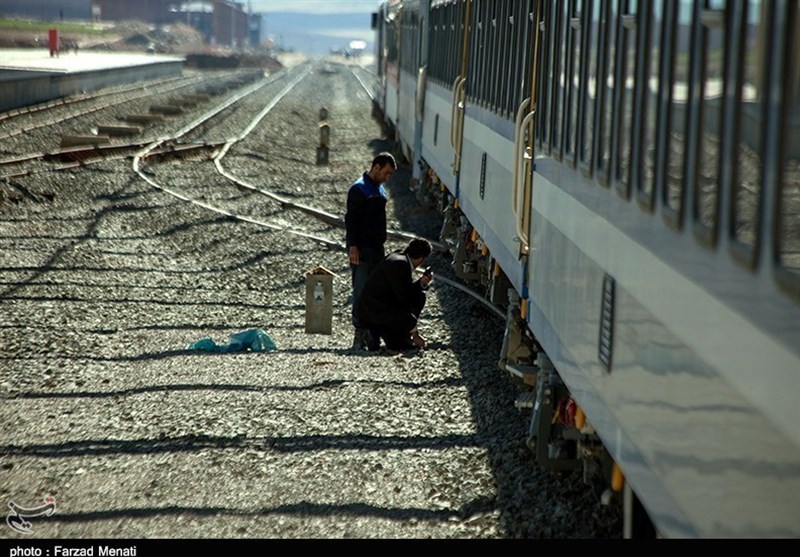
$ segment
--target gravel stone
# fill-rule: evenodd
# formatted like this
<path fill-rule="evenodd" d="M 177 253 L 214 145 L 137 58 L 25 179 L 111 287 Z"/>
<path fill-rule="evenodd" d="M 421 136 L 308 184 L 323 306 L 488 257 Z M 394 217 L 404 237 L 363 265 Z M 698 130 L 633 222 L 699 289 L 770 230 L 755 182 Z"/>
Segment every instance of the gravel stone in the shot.
<path fill-rule="evenodd" d="M 619 512 L 601 505 L 579 475 L 557 476 L 537 468 L 524 444 L 530 414 L 515 410 L 516 388 L 496 369 L 504 324 L 476 301 L 434 280 L 420 327 L 430 346 L 422 352 L 396 355 L 358 353 L 351 349 L 350 280 L 346 255 L 303 238 L 218 215 L 153 188 L 131 170 L 131 161 L 118 159 L 56 173 L 43 164 L 39 173 L 3 184 L 3 192 L 26 190 L 38 195 L 0 202 L 0 424 L 0 504 L 36 505 L 48 494 L 58 501 L 54 516 L 31 520 L 36 538 L 81 538 L 606 538 L 620 535 Z M 234 145 L 221 164 L 241 180 L 290 199 L 343 216 L 346 191 L 378 152 L 393 147 L 371 115 L 371 101 L 351 70 L 343 66 L 315 66 L 244 140 Z M 182 158 L 147 163 L 148 177 L 175 191 L 232 212 L 344 243 L 344 231 L 283 207 L 264 195 L 241 190 L 216 172 L 206 153 L 194 152 Z M 435 239 L 442 224 L 439 213 L 420 207 L 408 186 L 411 171 L 405 164 L 390 182 L 389 226 Z M 335 272 L 333 335 L 308 335 L 304 333 L 305 271 L 319 264 Z M 236 136 L 287 83 L 281 75 L 186 139 L 224 140 Z M 222 354 L 187 351 L 186 345 L 206 336 L 224 344 L 228 335 L 252 327 L 263 328 L 277 344 L 277 352 Z M 328 108 L 331 131 L 330 165 L 315 166 L 319 108 Z M 39 134 L 20 134 L 4 150 L 19 154 L 43 149 Z M 438 253 L 429 258 L 436 274 L 453 278 L 447 258 Z M 217 98 L 165 126 L 174 131 L 221 99 Z M 7 538 L 24 538 L 3 525 Z"/>

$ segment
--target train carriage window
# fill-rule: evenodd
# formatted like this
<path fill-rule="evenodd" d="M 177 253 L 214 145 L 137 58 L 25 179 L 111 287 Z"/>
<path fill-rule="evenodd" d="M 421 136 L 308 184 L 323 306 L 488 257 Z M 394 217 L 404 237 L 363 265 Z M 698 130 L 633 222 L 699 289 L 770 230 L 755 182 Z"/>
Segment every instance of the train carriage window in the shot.
<path fill-rule="evenodd" d="M 507 85 L 503 101 L 503 109 L 507 118 L 514 114 L 519 103 L 515 102 L 521 78 L 521 59 L 526 49 L 524 39 L 524 22 L 521 15 L 525 2 L 512 2 L 509 8 L 508 21 L 510 33 L 510 41 L 508 53 L 509 59 L 509 73 Z"/>
<path fill-rule="evenodd" d="M 498 10 L 497 24 L 500 37 L 500 42 L 496 62 L 499 67 L 499 77 L 496 90 L 496 109 L 499 114 L 503 113 L 505 109 L 504 102 L 508 79 L 510 66 L 509 61 L 508 42 L 510 38 L 510 29 L 508 23 L 508 12 L 509 4 L 508 0 L 505 0 L 499 3 Z"/>
<path fill-rule="evenodd" d="M 521 60 L 524 56 L 524 51 L 526 50 L 524 21 L 521 14 L 527 1 L 521 2 L 511 2 L 508 11 L 508 23 L 510 34 L 508 53 L 508 63 L 510 64 L 509 77 L 504 99 L 506 115 L 507 118 L 513 119 L 518 105 L 514 102 L 516 98 L 517 92 L 521 78 L 522 64 Z"/>
<path fill-rule="evenodd" d="M 486 79 L 484 80 L 482 96 L 483 106 L 488 109 L 491 108 L 491 100 L 492 88 L 494 84 L 496 67 L 495 58 L 495 44 L 497 37 L 497 32 L 496 27 L 493 22 L 496 5 L 494 0 L 486 1 L 486 6 L 484 24 L 486 40 L 483 53 Z"/>
<path fill-rule="evenodd" d="M 419 33 L 419 20 L 417 12 L 407 11 L 401 12 L 401 31 L 400 35 L 402 44 L 401 67 L 404 71 L 415 75 L 417 70 L 419 61 L 418 57 Z"/>
<path fill-rule="evenodd" d="M 441 85 L 450 85 L 453 81 L 448 81 L 449 75 L 447 63 L 447 54 L 449 50 L 448 39 L 448 28 L 445 17 L 448 12 L 447 8 L 441 7 L 436 10 L 438 18 L 438 23 L 435 32 L 435 41 L 431 40 L 431 48 L 443 54 L 440 56 L 432 56 L 431 59 L 434 60 L 437 68 L 436 77 Z"/>
<path fill-rule="evenodd" d="M 495 70 L 495 77 L 492 85 L 491 104 L 492 110 L 499 113 L 500 107 L 500 97 L 502 89 L 502 85 L 507 66 L 506 60 L 504 57 L 504 44 L 506 40 L 506 31 L 503 14 L 505 10 L 506 2 L 501 0 L 497 0 L 493 3 L 495 12 L 493 22 L 493 28 L 495 29 L 496 39 L 494 43 L 494 50 L 491 63 Z"/>
<path fill-rule="evenodd" d="M 507 98 L 513 65 L 511 58 L 511 47 L 510 42 L 512 38 L 513 28 L 510 23 L 511 2 L 507 0 L 501 4 L 501 12 L 499 22 L 501 26 L 501 41 L 502 39 L 500 58 L 498 63 L 501 67 L 501 79 L 499 85 L 497 104 L 497 108 L 499 113 L 505 116 L 508 111 Z"/>
<path fill-rule="evenodd" d="M 532 59 L 534 51 L 536 37 L 538 33 L 536 26 L 536 10 L 537 0 L 527 0 L 522 7 L 521 21 L 524 29 L 523 33 L 524 37 L 523 44 L 525 45 L 520 61 L 522 69 L 522 74 L 521 81 L 518 86 L 517 95 L 513 104 L 514 112 L 524 99 L 528 98 L 532 85 L 532 75 L 534 63 Z M 541 52 L 542 47 L 541 36 L 539 36 L 539 48 Z"/>
<path fill-rule="evenodd" d="M 614 101 L 618 11 L 618 0 L 608 0 L 603 11 L 603 19 L 602 23 L 603 33 L 603 60 L 602 79 L 600 83 L 600 93 L 599 138 L 597 163 L 598 173 L 598 181 L 605 186 L 609 186 L 609 171 L 611 158 L 612 136 L 612 120 L 614 112 Z"/>
<path fill-rule="evenodd" d="M 451 5 L 451 14 L 449 20 L 453 22 L 450 26 L 450 37 L 449 42 L 450 50 L 449 54 L 450 76 L 448 85 L 452 86 L 455 78 L 461 74 L 461 54 L 462 42 L 461 38 L 463 33 L 464 17 L 462 6 L 459 2 Z"/>
<path fill-rule="evenodd" d="M 498 59 L 498 55 L 501 38 L 501 31 L 498 24 L 498 1 L 496 0 L 491 2 L 491 12 L 487 21 L 490 31 L 489 51 L 487 54 L 487 62 L 489 69 L 489 78 L 486 97 L 488 108 L 494 110 L 496 107 L 496 91 L 499 80 L 500 64 Z"/>
<path fill-rule="evenodd" d="M 392 20 L 387 24 L 386 41 L 386 58 L 387 62 L 397 62 L 398 50 L 397 45 L 398 35 L 396 25 L 396 21 Z"/>
<path fill-rule="evenodd" d="M 451 85 L 453 80 L 447 80 L 450 76 L 448 72 L 447 59 L 447 54 L 449 50 L 448 39 L 448 26 L 443 22 L 447 21 L 446 17 L 449 12 L 447 8 L 440 5 L 431 10 L 430 48 L 432 52 L 437 52 L 443 54 L 440 56 L 431 56 L 429 60 L 429 71 L 428 75 L 432 81 L 435 81 L 441 85 Z"/>
<path fill-rule="evenodd" d="M 487 75 L 486 56 L 489 29 L 486 23 L 486 13 L 489 8 L 488 3 L 484 0 L 480 0 L 473 5 L 472 10 L 473 14 L 472 19 L 473 23 L 472 32 L 474 36 L 475 52 L 475 63 L 477 67 L 477 74 L 475 77 L 475 85 L 474 90 L 470 87 L 470 93 L 477 104 L 483 104 L 481 101 L 486 98 L 485 90 L 487 81 L 489 80 Z"/>
<path fill-rule="evenodd" d="M 699 129 L 695 190 L 694 219 L 698 226 L 697 231 L 699 239 L 708 245 L 715 246 L 718 224 L 720 179 L 720 154 L 722 138 L 722 114 L 725 95 L 725 41 L 726 37 L 725 0 L 705 0 L 705 7 L 701 16 L 701 63 Z"/>
<path fill-rule="evenodd" d="M 567 30 L 569 26 L 569 1 L 558 1 L 556 5 L 554 22 L 557 34 L 554 42 L 556 46 L 554 53 L 552 106 L 553 124 L 551 135 L 551 144 L 556 158 L 560 159 L 562 155 L 562 145 L 564 118 L 566 85 L 568 68 L 566 63 L 568 59 L 567 44 Z"/>
<path fill-rule="evenodd" d="M 539 85 L 537 91 L 537 111 L 540 117 L 536 119 L 536 126 L 535 130 L 539 149 L 549 148 L 549 119 L 550 105 L 549 101 L 551 89 L 548 85 L 552 82 L 552 62 L 553 38 L 554 34 L 550 22 L 553 12 L 554 0 L 549 2 L 545 1 L 540 4 L 543 12 L 539 20 L 540 47 L 538 69 L 539 75 L 537 79 Z"/>
<path fill-rule="evenodd" d="M 446 6 L 441 9 L 441 26 L 440 30 L 441 36 L 441 45 L 443 53 L 442 59 L 443 69 L 443 85 L 447 86 L 451 86 L 455 77 L 452 70 L 453 30 L 452 32 L 453 22 L 453 16 L 454 10 L 452 6 Z"/>
<path fill-rule="evenodd" d="M 452 58 L 454 57 L 452 52 L 454 47 L 453 42 L 454 31 L 453 33 L 455 9 L 454 5 L 446 5 L 440 8 L 440 23 L 439 30 L 440 40 L 439 47 L 442 53 L 442 62 L 442 86 L 451 87 L 455 77 L 453 70 Z"/>
<path fill-rule="evenodd" d="M 478 72 L 480 77 L 476 85 L 475 97 L 483 107 L 485 106 L 486 94 L 489 81 L 489 72 L 488 59 L 490 48 L 489 46 L 491 33 L 490 26 L 488 19 L 488 14 L 490 7 L 488 1 L 480 1 L 473 8 L 478 21 L 477 37 L 478 49 L 477 62 L 479 67 Z"/>
<path fill-rule="evenodd" d="M 781 178 L 778 205 L 778 257 L 783 270 L 788 271 L 788 280 L 782 281 L 791 287 L 795 297 L 800 297 L 800 33 L 796 33 L 800 26 L 800 6 L 793 2 L 786 18 L 787 36 L 784 48 L 786 59 L 784 63 L 784 108 L 781 120 L 783 145 L 781 150 L 782 156 L 780 163 Z"/>
<path fill-rule="evenodd" d="M 470 17 L 469 46 L 468 49 L 468 73 L 467 77 L 468 81 L 467 92 L 467 96 L 471 102 L 475 102 L 475 96 L 481 77 L 480 72 L 479 55 L 479 51 L 481 43 L 481 37 L 482 27 L 479 20 L 479 1 L 473 5 Z"/>
<path fill-rule="evenodd" d="M 456 56 L 454 51 L 457 47 L 457 35 L 455 31 L 456 25 L 456 15 L 457 13 L 455 5 L 449 5 L 443 11 L 443 19 L 442 23 L 443 29 L 443 38 L 445 54 L 444 58 L 445 72 L 445 85 L 450 87 L 455 79 L 457 72 L 455 68 L 455 60 Z"/>
<path fill-rule="evenodd" d="M 636 79 L 637 37 L 639 24 L 638 19 L 638 0 L 623 0 L 623 10 L 621 18 L 621 25 L 618 29 L 620 54 L 618 60 L 620 64 L 618 75 L 619 81 L 619 109 L 617 113 L 618 122 L 617 133 L 617 147 L 614 168 L 614 178 L 618 185 L 618 192 L 626 198 L 629 194 L 629 190 L 632 153 L 634 102 Z"/>
<path fill-rule="evenodd" d="M 643 105 L 644 111 L 642 125 L 641 172 L 638 182 L 638 189 L 640 204 L 651 211 L 653 206 L 657 161 L 657 136 L 658 130 L 661 86 L 660 75 L 662 64 L 662 46 L 663 30 L 665 22 L 664 16 L 665 0 L 654 0 L 649 4 L 648 24 L 645 55 L 647 62 L 646 69 L 644 73 L 643 94 Z"/>
<path fill-rule="evenodd" d="M 521 68 L 521 64 L 520 60 L 525 49 L 524 44 L 524 26 L 520 15 L 521 11 L 524 7 L 525 1 L 521 2 L 510 2 L 508 12 L 508 26 L 510 34 L 508 49 L 509 74 L 505 93 L 504 104 L 504 112 L 507 118 L 512 119 L 518 105 L 514 103 L 520 80 Z"/>
<path fill-rule="evenodd" d="M 470 71 L 469 80 L 469 85 L 467 88 L 467 94 L 470 98 L 472 102 L 476 102 L 480 92 L 481 83 L 484 79 L 482 71 L 483 28 L 481 16 L 483 0 L 476 0 L 472 7 L 471 19 L 469 61 Z"/>
<path fill-rule="evenodd" d="M 595 117 L 598 98 L 599 77 L 598 75 L 599 65 L 601 10 L 601 0 L 586 0 L 585 10 L 590 14 L 587 19 L 587 25 L 584 32 L 586 36 L 585 41 L 586 49 L 585 54 L 586 62 L 584 66 L 584 83 L 582 87 L 584 102 L 581 130 L 582 135 L 580 153 L 581 166 L 585 169 L 587 174 L 591 174 L 591 170 L 595 125 Z"/>
<path fill-rule="evenodd" d="M 429 35 L 429 42 L 431 49 L 438 48 L 438 18 L 439 10 L 432 10 L 430 14 Z M 430 58 L 428 65 L 428 78 L 432 81 L 439 81 L 438 61 L 435 56 Z"/>
<path fill-rule="evenodd" d="M 740 78 L 737 84 L 738 90 L 736 111 L 737 134 L 734 160 L 736 167 L 734 177 L 732 233 L 736 241 L 746 246 L 746 253 L 750 263 L 754 263 L 754 255 L 757 242 L 761 208 L 762 173 L 763 163 L 762 132 L 765 126 L 762 94 L 763 75 L 768 62 L 764 55 L 767 38 L 765 20 L 762 11 L 767 6 L 757 0 L 750 0 L 743 5 L 744 24 L 741 49 L 739 53 L 739 66 Z"/>
<path fill-rule="evenodd" d="M 669 97 L 667 116 L 667 129 L 664 191 L 662 200 L 665 219 L 673 228 L 680 228 L 683 218 L 685 183 L 685 162 L 691 81 L 692 33 L 692 6 L 690 2 L 680 1 L 675 4 L 671 20 L 672 46 L 671 55 Z"/>
<path fill-rule="evenodd" d="M 407 65 L 408 53 L 406 49 L 407 37 L 408 33 L 406 31 L 408 27 L 408 14 L 405 10 L 400 12 L 399 37 L 400 42 L 399 51 L 399 60 L 401 69 L 405 70 Z"/>
<path fill-rule="evenodd" d="M 581 53 L 582 49 L 583 23 L 582 17 L 584 0 L 571 0 L 571 5 L 568 29 L 569 33 L 569 44 L 568 85 L 566 118 L 565 127 L 567 131 L 565 139 L 565 155 L 571 166 L 575 167 L 575 156 L 579 130 L 578 125 L 581 88 L 581 74 L 582 60 Z"/>

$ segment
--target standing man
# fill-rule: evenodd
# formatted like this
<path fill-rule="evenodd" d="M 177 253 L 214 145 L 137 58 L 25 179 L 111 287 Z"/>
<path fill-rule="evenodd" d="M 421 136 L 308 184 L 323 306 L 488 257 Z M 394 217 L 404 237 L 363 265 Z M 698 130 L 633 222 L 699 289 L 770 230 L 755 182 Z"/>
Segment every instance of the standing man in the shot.
<path fill-rule="evenodd" d="M 372 351 L 379 349 L 380 338 L 385 341 L 387 349 L 400 351 L 416 348 L 423 348 L 427 343 L 417 330 L 417 324 L 426 300 L 426 290 L 432 279 L 432 275 L 428 270 L 420 279 L 414 280 L 414 269 L 421 265 L 432 250 L 431 244 L 426 240 L 418 238 L 411 241 L 404 250 L 390 254 L 376 268 L 367 281 L 356 308 L 356 313 L 362 325 L 368 328 L 370 335 L 368 349 Z"/>
<path fill-rule="evenodd" d="M 384 244 L 386 240 L 386 206 L 388 195 L 382 184 L 387 182 L 396 169 L 396 161 L 390 153 L 382 152 L 373 159 L 370 170 L 364 173 L 362 177 L 350 186 L 347 197 L 347 208 L 345 217 L 346 231 L 346 242 L 352 274 L 353 296 L 352 322 L 355 328 L 355 334 L 353 344 L 353 348 L 366 348 L 368 332 L 361 324 L 356 316 L 355 309 L 370 273 L 384 257 Z"/>

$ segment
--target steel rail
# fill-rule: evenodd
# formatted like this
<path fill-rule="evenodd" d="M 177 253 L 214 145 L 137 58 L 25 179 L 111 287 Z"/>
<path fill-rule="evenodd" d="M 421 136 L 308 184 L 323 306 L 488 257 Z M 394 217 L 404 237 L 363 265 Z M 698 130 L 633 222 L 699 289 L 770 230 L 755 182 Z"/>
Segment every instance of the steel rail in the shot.
<path fill-rule="evenodd" d="M 306 233 L 284 226 L 277 225 L 235 213 L 189 197 L 162 185 L 153 180 L 144 173 L 141 168 L 142 161 L 152 156 L 155 150 L 164 144 L 179 138 L 187 134 L 232 105 L 268 84 L 283 76 L 283 74 L 277 74 L 275 79 L 267 80 L 250 87 L 245 91 L 212 110 L 204 114 L 177 132 L 173 136 L 157 140 L 135 155 L 132 165 L 133 171 L 153 187 L 183 201 L 235 220 L 246 222 L 266 228 L 299 236 L 334 249 L 345 249 L 340 243 Z M 280 98 L 284 96 L 301 80 L 307 75 L 310 69 L 306 68 L 302 73 L 278 94 L 278 98 L 273 100 L 268 106 L 266 111 L 271 110 Z M 248 133 L 255 127 L 257 123 L 250 126 Z M 262 113 L 267 113 L 262 109 Z"/>
<path fill-rule="evenodd" d="M 17 129 L 0 136 L 0 140 L 6 139 L 45 127 L 60 123 L 77 118 L 90 115 L 96 112 L 137 100 L 153 95 L 163 95 L 181 89 L 202 83 L 204 79 L 194 79 L 193 81 L 176 85 L 159 91 L 149 91 L 124 99 L 108 103 L 75 113 L 64 115 L 48 121 Z M 125 94 L 136 89 L 131 90 L 115 93 L 118 94 Z M 107 96 L 112 94 L 106 95 L 98 95 L 89 100 L 103 96 Z M 149 86 L 140 86 L 137 89 L 145 89 Z M 57 105 L 49 108 L 55 108 L 63 105 Z"/>
<path fill-rule="evenodd" d="M 238 186 L 265 196 L 279 203 L 282 207 L 298 210 L 333 226 L 344 228 L 344 218 L 304 204 L 296 203 L 268 191 L 263 190 L 244 181 L 224 169 L 221 162 L 234 144 L 246 138 L 261 121 L 310 71 L 310 67 L 306 67 L 296 79 L 291 82 L 270 101 L 238 136 L 228 140 L 214 158 L 214 165 L 220 174 Z M 133 170 L 144 180 L 152 186 L 181 200 L 213 212 L 239 221 L 246 222 L 272 230 L 302 237 L 331 249 L 344 252 L 346 248 L 343 244 L 297 230 L 287 226 L 280 226 L 248 217 L 193 199 L 159 184 L 144 174 L 140 168 L 141 161 L 153 155 L 153 149 L 171 138 L 165 138 L 155 142 L 134 157 Z M 458 289 L 481 303 L 501 319 L 506 319 L 506 312 L 466 286 L 446 278 L 437 275 L 432 285 L 441 284 Z M 184 135 L 221 111 L 214 110 L 178 132 L 172 140 Z M 401 231 L 388 230 L 387 235 L 395 239 L 408 240 L 418 236 Z M 429 240 L 438 251 L 446 252 L 450 249 L 443 243 Z M 371 94 L 365 84 L 353 74 L 371 98 Z"/>

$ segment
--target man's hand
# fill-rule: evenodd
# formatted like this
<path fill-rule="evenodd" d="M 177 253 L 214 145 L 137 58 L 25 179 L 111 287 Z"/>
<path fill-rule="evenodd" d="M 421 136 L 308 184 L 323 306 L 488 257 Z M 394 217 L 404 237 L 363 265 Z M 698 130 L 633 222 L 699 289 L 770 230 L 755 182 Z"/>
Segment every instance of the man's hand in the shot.
<path fill-rule="evenodd" d="M 420 283 L 423 288 L 427 288 L 431 282 L 433 277 L 432 278 L 432 274 L 424 274 L 419 278 Z"/>
<path fill-rule="evenodd" d="M 412 334 L 412 342 L 415 347 L 420 348 L 424 348 L 426 345 L 426 340 L 415 330 Z"/>
<path fill-rule="evenodd" d="M 360 265 L 360 249 L 356 246 L 351 246 L 349 250 L 349 262 L 354 265 Z"/>

